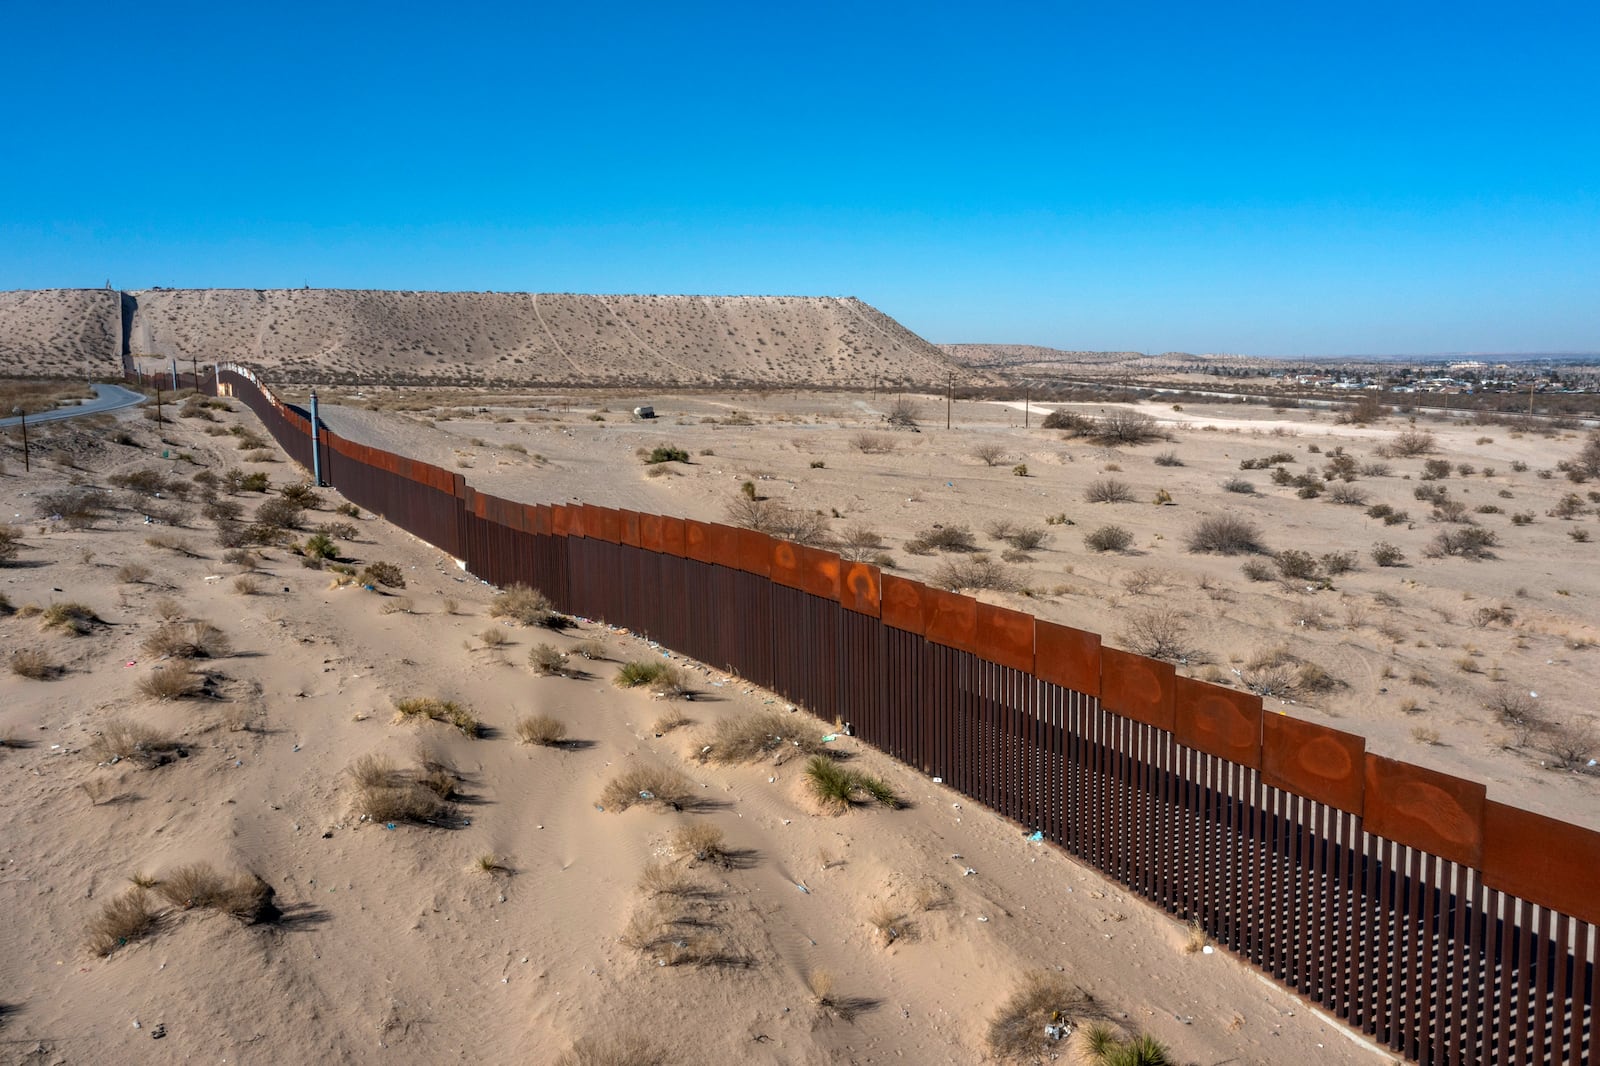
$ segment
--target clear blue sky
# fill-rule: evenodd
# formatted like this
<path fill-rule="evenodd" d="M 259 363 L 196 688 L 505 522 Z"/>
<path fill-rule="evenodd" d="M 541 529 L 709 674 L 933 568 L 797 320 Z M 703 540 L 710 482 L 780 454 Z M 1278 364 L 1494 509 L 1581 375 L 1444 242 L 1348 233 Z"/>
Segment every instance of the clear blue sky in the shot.
<path fill-rule="evenodd" d="M 1600 350 L 1600 4 L 1538 4 L 793 4 L 46 4 L 6 3 L 7 58 L 0 68 L 0 289 L 65 286 L 312 287 L 858 295 L 934 341 L 1001 341 L 1071 348 L 1296 353 Z"/>

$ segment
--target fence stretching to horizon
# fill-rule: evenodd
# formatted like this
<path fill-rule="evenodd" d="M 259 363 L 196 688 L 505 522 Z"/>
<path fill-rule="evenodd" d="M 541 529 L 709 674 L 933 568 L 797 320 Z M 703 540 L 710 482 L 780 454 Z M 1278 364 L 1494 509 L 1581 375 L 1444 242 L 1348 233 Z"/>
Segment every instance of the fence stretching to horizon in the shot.
<path fill-rule="evenodd" d="M 525 504 L 477 492 L 458 473 L 341 438 L 321 426 L 317 439 L 324 480 L 351 500 L 462 561 L 470 573 L 499 586 L 521 581 L 541 589 L 564 611 L 616 623 L 779 693 L 824 719 L 850 723 L 857 737 L 1042 836 L 1178 919 L 1195 922 L 1217 943 L 1348 1025 L 1406 1058 L 1431 1065 L 1590 1063 L 1600 1002 L 1600 833 L 1490 800 L 1483 784 L 1367 752 L 1362 737 L 1264 710 L 1257 696 L 1176 675 L 1173 665 L 1105 646 L 1098 635 L 924 585 L 824 551 L 730 526 L 583 504 Z M 223 365 L 217 383 L 247 405 L 295 461 L 311 469 L 313 440 L 306 413 L 282 402 L 245 367 Z"/>

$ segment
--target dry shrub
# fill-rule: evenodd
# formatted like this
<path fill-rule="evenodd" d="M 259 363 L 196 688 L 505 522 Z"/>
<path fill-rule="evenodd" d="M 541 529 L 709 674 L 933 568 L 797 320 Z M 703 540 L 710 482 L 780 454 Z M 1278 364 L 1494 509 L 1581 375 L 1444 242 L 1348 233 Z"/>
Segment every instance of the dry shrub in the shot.
<path fill-rule="evenodd" d="M 166 700 L 190 698 L 200 693 L 203 679 L 193 671 L 184 666 L 175 663 L 153 670 L 139 679 L 136 687 L 141 694 L 151 699 Z"/>
<path fill-rule="evenodd" d="M 814 755 L 826 750 L 819 731 L 801 716 L 765 712 L 718 721 L 707 746 L 711 749 L 703 756 L 721 764 L 745 763 L 772 756 L 773 763 L 780 763 L 795 755 Z"/>
<path fill-rule="evenodd" d="M 908 938 L 911 932 L 912 921 L 901 910 L 884 902 L 875 905 L 868 914 L 868 923 L 877 933 L 880 941 L 885 947 L 898 940 Z"/>
<path fill-rule="evenodd" d="M 850 444 L 860 451 L 866 454 L 885 454 L 892 453 L 896 449 L 898 442 L 894 436 L 890 434 L 875 432 L 860 432 L 853 435 L 850 439 Z"/>
<path fill-rule="evenodd" d="M 654 862 L 646 865 L 642 871 L 638 885 L 639 891 L 648 897 L 665 896 L 686 896 L 695 894 L 704 890 L 700 884 L 688 876 L 686 872 L 670 864 L 661 862 Z"/>
<path fill-rule="evenodd" d="M 378 561 L 366 565 L 360 573 L 357 579 L 359 583 L 365 586 L 403 589 L 407 587 L 406 577 L 400 567 L 390 562 Z"/>
<path fill-rule="evenodd" d="M 509 643 L 509 637 L 504 628 L 499 626 L 491 626 L 486 628 L 479 634 L 479 638 L 485 648 L 494 649 L 502 648 Z"/>
<path fill-rule="evenodd" d="M 670 707 L 657 718 L 652 727 L 654 733 L 658 736 L 662 736 L 674 730 L 690 723 L 691 719 L 680 707 Z"/>
<path fill-rule="evenodd" d="M 113 953 L 117 948 L 141 939 L 156 931 L 158 918 L 145 891 L 137 886 L 126 891 L 104 904 L 99 914 L 90 921 L 88 932 L 88 947 L 98 956 L 105 957 Z"/>
<path fill-rule="evenodd" d="M 1134 538 L 1133 534 L 1123 527 L 1112 525 L 1105 525 L 1084 536 L 1084 544 L 1092 550 L 1101 552 L 1110 551 L 1123 551 L 1132 545 Z"/>
<path fill-rule="evenodd" d="M 723 867 L 731 865 L 732 857 L 726 846 L 724 834 L 721 829 L 707 822 L 695 822 L 680 827 L 673 833 L 670 844 L 672 853 L 676 856 L 695 862 L 704 862 Z"/>
<path fill-rule="evenodd" d="M 820 513 L 792 507 L 776 500 L 739 496 L 727 505 L 726 514 L 730 524 L 764 533 L 775 538 L 813 546 L 828 543 L 829 534 L 828 519 Z"/>
<path fill-rule="evenodd" d="M 1187 533 L 1186 542 L 1189 551 L 1197 553 L 1216 553 L 1226 555 L 1263 553 L 1265 549 L 1261 542 L 1261 532 L 1255 524 L 1245 519 L 1230 515 L 1218 515 L 1204 517 Z"/>
<path fill-rule="evenodd" d="M 1405 458 L 1430 454 L 1437 450 L 1437 440 L 1432 432 L 1425 430 L 1411 428 L 1400 432 L 1378 447 L 1377 452 L 1382 458 Z"/>
<path fill-rule="evenodd" d="M 634 661 L 623 664 L 613 681 L 618 687 L 629 688 L 644 686 L 659 696 L 672 698 L 690 695 L 686 675 L 674 665 L 659 661 Z"/>
<path fill-rule="evenodd" d="M 588 661 L 602 661 L 607 659 L 609 652 L 608 647 L 603 639 L 597 638 L 591 638 L 580 641 L 571 650 Z"/>
<path fill-rule="evenodd" d="M 260 589 L 260 582 L 250 574 L 240 574 L 233 579 L 232 586 L 234 592 L 239 595 L 248 596 L 257 594 Z"/>
<path fill-rule="evenodd" d="M 1089 993 L 1069 982 L 1063 974 L 1046 971 L 1030 971 L 1023 976 L 1017 987 L 990 1020 L 986 1036 L 988 1049 L 995 1057 L 1005 1061 L 1032 1062 L 1042 1057 L 1051 1057 L 1058 1047 L 1046 1027 L 1056 1025 L 1077 1026 L 1085 1020 L 1103 1017 L 1104 1013 Z"/>
<path fill-rule="evenodd" d="M 405 721 L 420 718 L 450 724 L 469 737 L 477 737 L 481 731 L 481 724 L 469 709 L 454 701 L 431 697 L 408 697 L 394 700 L 397 712 L 396 721 Z"/>
<path fill-rule="evenodd" d="M 651 1044 L 643 1037 L 627 1033 L 608 1033 L 581 1037 L 556 1060 L 556 1066 L 664 1066 L 668 1061 L 666 1054 Z"/>
<path fill-rule="evenodd" d="M 550 643 L 539 643 L 529 650 L 528 663 L 535 673 L 544 676 L 569 676 L 572 672 L 568 666 L 566 656 Z"/>
<path fill-rule="evenodd" d="M 370 754 L 355 761 L 348 769 L 354 784 L 354 806 L 359 813 L 376 822 L 407 822 L 421 824 L 435 823 L 447 810 L 446 800 L 456 791 L 457 779 L 447 767 L 435 760 L 424 758 L 416 771 L 401 771 L 384 755 Z"/>
<path fill-rule="evenodd" d="M 520 743 L 531 745 L 551 747 L 560 745 L 567 736 L 567 727 L 560 720 L 545 714 L 522 717 L 516 724 L 515 733 Z"/>
<path fill-rule="evenodd" d="M 964 589 L 989 590 L 1011 593 L 1021 592 L 1026 586 L 1014 568 L 983 554 L 942 560 L 929 576 L 929 582 L 936 587 L 952 591 L 959 591 Z"/>
<path fill-rule="evenodd" d="M 935 551 L 964 553 L 977 551 L 976 539 L 968 527 L 961 525 L 939 526 L 923 530 L 905 544 L 906 551 L 919 555 L 925 555 Z"/>
<path fill-rule="evenodd" d="M 0 524 L 0 565 L 6 564 L 16 557 L 20 549 L 21 543 L 21 535 L 14 527 L 4 524 Z"/>
<path fill-rule="evenodd" d="M 659 766 L 641 765 L 625 771 L 613 778 L 603 789 L 599 802 L 605 809 L 620 812 L 632 806 L 651 803 L 674 809 L 681 809 L 694 795 L 693 782 L 680 772 Z"/>
<path fill-rule="evenodd" d="M 12 673 L 17 676 L 35 680 L 47 680 L 57 675 L 60 671 L 60 666 L 54 662 L 47 653 L 36 649 L 19 649 L 10 655 L 9 666 Z"/>
<path fill-rule="evenodd" d="M 1096 442 L 1108 445 L 1137 445 L 1163 438 L 1165 435 L 1154 418 L 1142 412 L 1123 409 L 1113 409 L 1101 417 L 1094 425 L 1090 435 Z"/>
<path fill-rule="evenodd" d="M 145 563 L 131 562 L 120 566 L 116 572 L 116 577 L 119 582 L 130 584 L 137 584 L 145 582 L 151 576 L 151 569 Z"/>
<path fill-rule="evenodd" d="M 88 634 L 100 620 L 92 609 L 86 605 L 78 602 L 62 602 L 49 604 L 40 614 L 40 625 L 43 630 L 56 630 L 79 636 Z"/>
<path fill-rule="evenodd" d="M 1119 637 L 1129 650 L 1148 657 L 1176 662 L 1186 662 L 1198 655 L 1191 639 L 1189 623 L 1182 612 L 1169 608 L 1157 608 L 1132 613 Z"/>
<path fill-rule="evenodd" d="M 161 597 L 154 605 L 153 609 L 156 616 L 164 622 L 174 622 L 185 618 L 185 610 L 179 602 L 171 597 Z"/>
<path fill-rule="evenodd" d="M 161 878 L 156 887 L 157 893 L 171 905 L 181 910 L 210 909 L 229 915 L 249 924 L 261 921 L 267 916 L 273 894 L 270 886 L 253 874 L 242 872 L 224 875 L 205 863 L 196 863 L 178 868 Z"/>
<path fill-rule="evenodd" d="M 185 659 L 207 658 L 211 659 L 227 657 L 232 651 L 231 642 L 225 633 L 211 623 L 202 620 L 184 624 L 169 623 L 161 626 L 145 639 L 142 646 L 147 655 Z"/>
<path fill-rule="evenodd" d="M 1130 502 L 1134 498 L 1131 488 L 1125 482 L 1112 478 L 1105 478 L 1091 482 L 1084 490 L 1085 501 L 1096 503 L 1113 503 Z"/>
<path fill-rule="evenodd" d="M 175 535 L 167 533 L 158 533 L 147 536 L 145 541 L 146 545 L 156 548 L 173 552 L 188 558 L 201 558 L 188 541 Z"/>
<path fill-rule="evenodd" d="M 489 611 L 490 617 L 506 617 L 523 625 L 560 629 L 569 624 L 569 620 L 555 610 L 553 602 L 541 591 L 521 583 L 515 583 L 496 595 L 490 603 Z"/>
<path fill-rule="evenodd" d="M 149 767 L 166 763 L 170 753 L 178 750 L 180 745 L 174 737 L 142 724 L 114 717 L 103 725 L 90 747 L 90 752 L 99 762 L 130 761 L 136 765 Z"/>

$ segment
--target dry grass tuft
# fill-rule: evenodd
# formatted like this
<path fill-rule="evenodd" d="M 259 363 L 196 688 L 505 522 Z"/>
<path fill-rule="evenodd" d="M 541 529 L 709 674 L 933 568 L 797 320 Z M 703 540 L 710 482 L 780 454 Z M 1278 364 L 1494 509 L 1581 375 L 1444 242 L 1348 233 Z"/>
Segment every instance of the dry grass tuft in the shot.
<path fill-rule="evenodd" d="M 732 857 L 726 846 L 724 834 L 720 828 L 705 822 L 695 822 L 679 827 L 672 835 L 670 843 L 672 854 L 678 857 L 723 867 L 731 865 Z"/>
<path fill-rule="evenodd" d="M 639 804 L 654 804 L 680 811 L 694 795 L 693 782 L 680 772 L 657 766 L 641 765 L 625 771 L 609 781 L 601 793 L 600 802 L 605 809 L 619 812 Z"/>
<path fill-rule="evenodd" d="M 820 731 L 799 716 L 767 712 L 721 720 L 715 727 L 709 742 L 710 751 L 703 756 L 721 764 L 745 763 L 772 756 L 773 763 L 780 763 L 795 755 L 816 755 L 826 750 Z"/>
<path fill-rule="evenodd" d="M 523 625 L 559 629 L 571 624 L 568 619 L 555 610 L 553 602 L 543 592 L 517 582 L 496 595 L 490 603 L 489 611 L 490 617 L 506 617 Z"/>
<path fill-rule="evenodd" d="M 247 574 L 242 574 L 235 577 L 232 583 L 232 588 L 236 594 L 247 596 L 258 594 L 261 584 L 254 576 Z"/>
<path fill-rule="evenodd" d="M 524 744 L 551 747 L 558 746 L 566 739 L 567 729 L 564 723 L 550 715 L 540 714 L 520 718 L 516 724 L 515 732 L 519 742 Z"/>
<path fill-rule="evenodd" d="M 145 639 L 142 646 L 146 654 L 153 656 L 186 659 L 206 658 L 213 659 L 226 657 L 232 653 L 231 642 L 224 632 L 211 623 L 202 620 L 188 623 L 168 623 L 161 626 Z"/>
<path fill-rule="evenodd" d="M 572 671 L 567 662 L 567 658 L 559 649 L 548 643 L 539 643 L 529 650 L 528 663 L 535 673 L 542 676 L 571 676 Z"/>
<path fill-rule="evenodd" d="M 145 725 L 123 719 L 113 718 L 104 724 L 90 747 L 91 754 L 100 762 L 106 762 L 127 760 L 142 766 L 158 765 L 167 761 L 168 754 L 178 750 L 181 746 L 175 738 Z"/>
<path fill-rule="evenodd" d="M 456 702 L 435 697 L 408 697 L 395 700 L 397 722 L 422 719 L 451 724 L 466 736 L 475 738 L 481 734 L 481 724 L 469 709 Z"/>
<path fill-rule="evenodd" d="M 202 689 L 202 677 L 183 665 L 175 663 L 154 670 L 138 679 L 136 687 L 139 693 L 148 698 L 162 701 L 189 698 L 199 695 Z"/>
<path fill-rule="evenodd" d="M 47 680 L 56 676 L 61 670 L 60 664 L 55 663 L 46 652 L 36 649 L 19 649 L 10 655 L 9 664 L 11 672 L 17 676 L 34 680 Z"/>
<path fill-rule="evenodd" d="M 144 938 L 157 929 L 158 916 L 151 906 L 148 896 L 142 888 L 133 887 L 104 904 L 100 912 L 89 924 L 88 947 L 97 955 L 103 957 L 111 955 L 117 948 Z"/>
<path fill-rule="evenodd" d="M 454 795 L 459 783 L 453 771 L 441 761 L 425 754 L 419 754 L 419 767 L 410 771 L 403 771 L 387 756 L 375 753 L 358 758 L 347 770 L 352 779 L 354 790 L 354 804 L 358 812 L 373 821 L 435 824 L 447 810 L 447 800 Z"/>
<path fill-rule="evenodd" d="M 652 727 L 654 733 L 658 736 L 662 736 L 674 730 L 690 723 L 691 719 L 680 707 L 670 707 L 658 717 Z"/>
<path fill-rule="evenodd" d="M 210 909 L 229 915 L 249 924 L 263 921 L 268 916 L 274 892 L 262 879 L 253 874 L 242 872 L 224 875 L 203 862 L 174 869 L 160 879 L 155 891 L 171 905 L 181 910 Z"/>
<path fill-rule="evenodd" d="M 76 602 L 52 603 L 42 610 L 39 615 L 41 628 L 45 630 L 57 630 L 79 636 L 88 634 L 100 620 L 92 609 L 84 604 Z"/>
<path fill-rule="evenodd" d="M 686 675 L 677 666 L 661 661 L 632 661 L 624 664 L 613 679 L 618 687 L 631 688 L 644 686 L 657 695 L 668 698 L 687 696 L 690 692 Z"/>
<path fill-rule="evenodd" d="M 987 1044 L 991 1054 L 1004 1061 L 1029 1062 L 1052 1057 L 1057 1048 L 1056 1042 L 1046 1031 L 1046 1027 L 1064 1024 L 1073 1027 L 1085 1019 L 1101 1017 L 1103 1013 L 1089 993 L 1069 982 L 1063 974 L 1046 971 L 1031 971 L 1023 976 L 1016 989 L 990 1020 L 987 1033 Z"/>

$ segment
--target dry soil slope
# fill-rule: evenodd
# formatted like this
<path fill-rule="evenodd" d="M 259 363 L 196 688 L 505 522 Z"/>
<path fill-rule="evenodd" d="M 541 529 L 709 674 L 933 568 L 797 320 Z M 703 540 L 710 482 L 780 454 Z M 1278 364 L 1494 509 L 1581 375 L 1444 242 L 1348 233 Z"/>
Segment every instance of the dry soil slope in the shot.
<path fill-rule="evenodd" d="M 186 358 L 239 360 L 262 367 L 276 381 L 502 382 L 568 384 L 871 384 L 876 380 L 943 381 L 952 365 L 941 350 L 855 298 L 800 297 L 622 296 L 508 293 L 455 293 L 334 290 L 162 290 L 134 293 L 138 305 L 130 331 L 130 349 Z"/>
<path fill-rule="evenodd" d="M 118 292 L 102 289 L 57 289 L 0 292 L 0 376 L 55 375 L 82 377 L 120 374 L 120 301 Z"/>
<path fill-rule="evenodd" d="M 972 370 L 1012 374 L 1032 372 L 1071 373 L 1111 370 L 1121 373 L 1152 373 L 1206 366 L 1256 366 L 1268 361 L 1257 358 L 1231 355 L 1197 355 L 1179 352 L 1144 354 L 1136 352 L 1101 352 L 1057 349 L 1033 345 L 964 343 L 938 345 L 940 349 L 953 360 Z"/>

